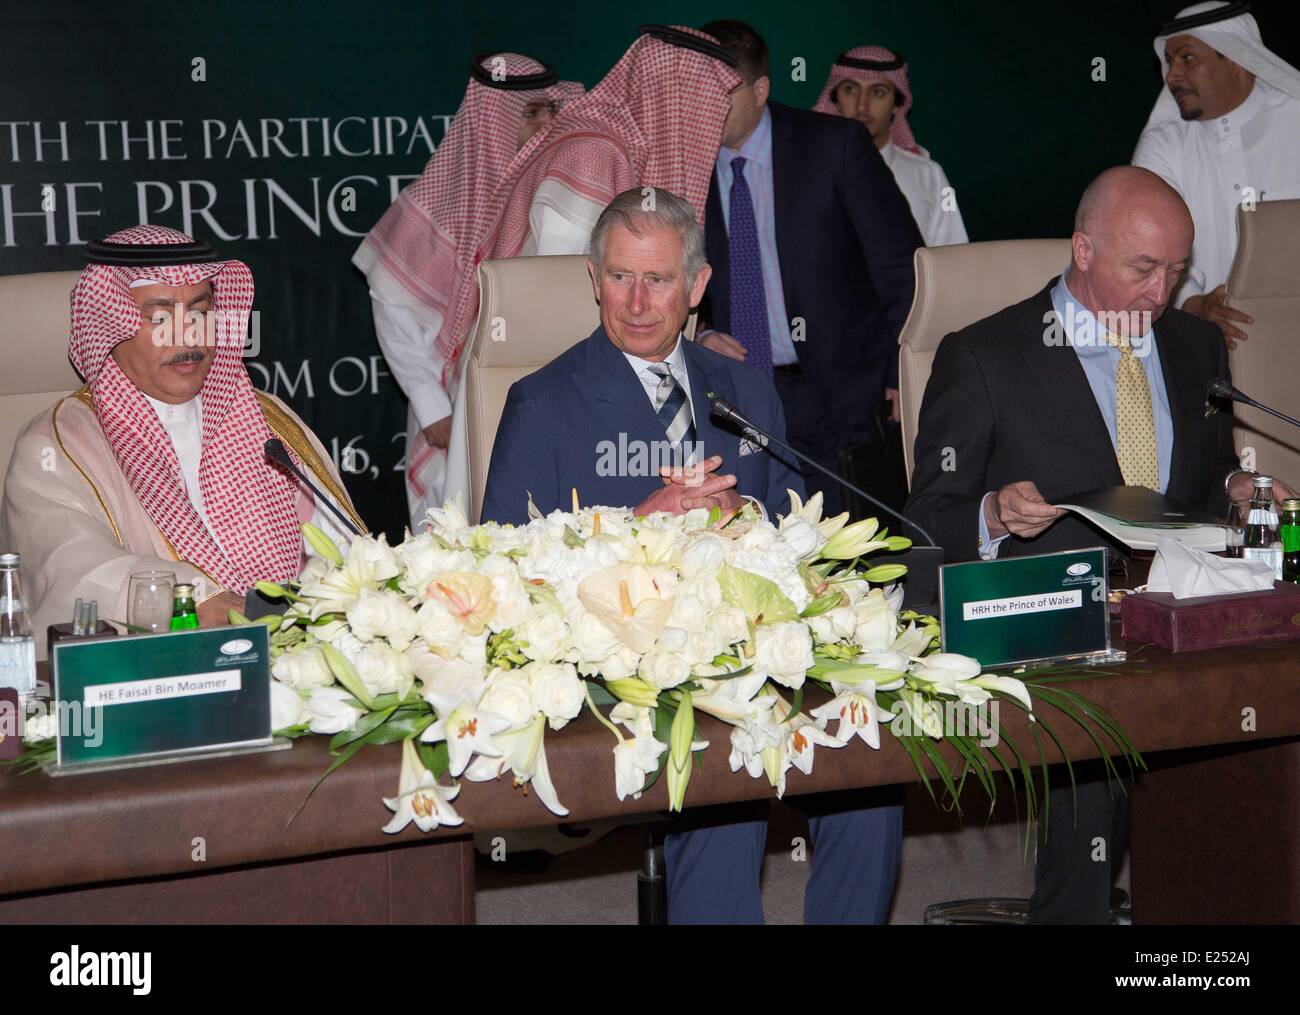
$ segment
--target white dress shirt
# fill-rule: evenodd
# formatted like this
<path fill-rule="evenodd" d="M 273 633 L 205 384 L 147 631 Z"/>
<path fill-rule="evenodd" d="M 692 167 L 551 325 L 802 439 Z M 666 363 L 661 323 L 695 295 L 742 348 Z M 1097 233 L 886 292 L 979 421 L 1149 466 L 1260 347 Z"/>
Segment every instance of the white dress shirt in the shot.
<path fill-rule="evenodd" d="M 1257 202 L 1300 198 L 1300 102 L 1257 78 L 1248 99 L 1226 115 L 1209 120 L 1167 120 L 1143 131 L 1133 157 L 1133 164 L 1154 171 L 1180 192 L 1192 212 L 1195 228 L 1191 265 L 1174 301 L 1179 307 L 1190 296 L 1210 292 L 1227 281 L 1237 246 L 1236 210 L 1249 195 Z"/>
<path fill-rule="evenodd" d="M 882 157 L 893 173 L 895 180 L 906 199 L 926 245 L 930 247 L 970 242 L 956 201 L 955 193 L 940 165 L 927 156 L 906 151 L 889 142 L 881 151 Z"/>
<path fill-rule="evenodd" d="M 696 419 L 688 372 L 686 367 L 681 335 L 679 336 L 673 350 L 663 362 L 667 365 L 672 376 L 685 392 L 687 403 L 692 415 L 692 422 Z M 652 370 L 652 361 L 640 358 L 624 351 L 623 354 L 636 373 L 653 407 L 657 410 L 656 394 L 662 380 L 661 376 Z"/>

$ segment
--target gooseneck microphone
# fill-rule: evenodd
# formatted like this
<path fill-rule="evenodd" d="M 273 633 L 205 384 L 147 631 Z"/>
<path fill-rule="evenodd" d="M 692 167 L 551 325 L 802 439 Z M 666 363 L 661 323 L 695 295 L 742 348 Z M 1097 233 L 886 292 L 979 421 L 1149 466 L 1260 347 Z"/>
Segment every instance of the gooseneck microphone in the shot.
<path fill-rule="evenodd" d="M 328 508 L 350 532 L 357 536 L 361 536 L 359 529 L 294 463 L 282 441 L 272 437 L 265 442 L 264 451 L 266 459 L 293 473 L 312 493 L 318 503 Z"/>
<path fill-rule="evenodd" d="M 760 439 L 757 443 L 771 442 L 788 451 L 801 461 L 812 467 L 917 532 L 925 539 L 928 546 L 934 547 L 938 545 L 929 532 L 919 524 L 883 503 L 837 474 L 750 421 L 732 404 L 724 398 L 713 395 L 710 400 L 711 415 L 732 423 Z"/>
<path fill-rule="evenodd" d="M 1206 389 L 1207 395 L 1220 398 L 1227 399 L 1251 406 L 1265 412 L 1294 426 L 1300 427 L 1300 421 L 1255 400 L 1234 387 L 1226 380 L 1222 378 L 1214 378 L 1207 382 Z"/>

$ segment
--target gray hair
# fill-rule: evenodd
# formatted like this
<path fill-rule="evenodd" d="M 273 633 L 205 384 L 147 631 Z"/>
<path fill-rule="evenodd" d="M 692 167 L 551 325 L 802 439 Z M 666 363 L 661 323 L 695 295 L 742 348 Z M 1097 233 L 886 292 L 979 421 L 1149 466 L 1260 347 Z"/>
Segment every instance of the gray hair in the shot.
<path fill-rule="evenodd" d="M 693 207 L 685 200 L 663 188 L 644 187 L 629 189 L 617 195 L 601 213 L 591 233 L 588 257 L 598 268 L 603 264 L 604 246 L 609 230 L 616 224 L 620 224 L 639 237 L 647 225 L 660 225 L 673 229 L 681 239 L 683 251 L 683 268 L 688 287 L 693 284 L 699 272 L 707 263 L 704 246 L 704 234 Z"/>

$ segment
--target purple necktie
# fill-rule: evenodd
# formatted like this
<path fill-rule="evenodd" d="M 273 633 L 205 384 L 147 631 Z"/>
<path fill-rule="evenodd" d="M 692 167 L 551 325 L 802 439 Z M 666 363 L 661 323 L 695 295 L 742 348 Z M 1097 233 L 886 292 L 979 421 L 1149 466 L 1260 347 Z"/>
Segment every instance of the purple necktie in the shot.
<path fill-rule="evenodd" d="M 747 349 L 746 363 L 771 376 L 773 367 L 772 350 L 763 273 L 752 197 L 743 172 L 747 159 L 738 156 L 731 161 L 732 180 L 729 199 L 729 251 L 731 328 L 732 336 Z"/>

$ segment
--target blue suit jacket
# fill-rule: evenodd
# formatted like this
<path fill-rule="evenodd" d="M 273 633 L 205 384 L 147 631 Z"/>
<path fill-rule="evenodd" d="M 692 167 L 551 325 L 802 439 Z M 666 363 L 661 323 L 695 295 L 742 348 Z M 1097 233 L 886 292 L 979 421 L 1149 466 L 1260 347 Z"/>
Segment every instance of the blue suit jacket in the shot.
<path fill-rule="evenodd" d="M 658 465 L 649 449 L 665 449 L 666 435 L 632 366 L 600 327 L 593 334 L 510 388 L 493 447 L 482 513 L 482 520 L 521 524 L 527 521 L 528 494 L 543 513 L 569 508 L 574 487 L 583 506 L 633 507 L 661 486 Z M 779 398 L 770 380 L 755 369 L 684 340 L 684 355 L 690 380 L 696 430 L 702 458 L 719 453 L 723 458 L 722 472 L 737 475 L 737 492 L 760 499 L 772 520 L 789 510 L 788 488 L 804 495 L 802 479 L 779 449 L 760 449 L 741 455 L 742 438 L 738 430 L 709 417 L 708 392 L 726 398 L 758 425 L 784 439 L 785 423 Z"/>

